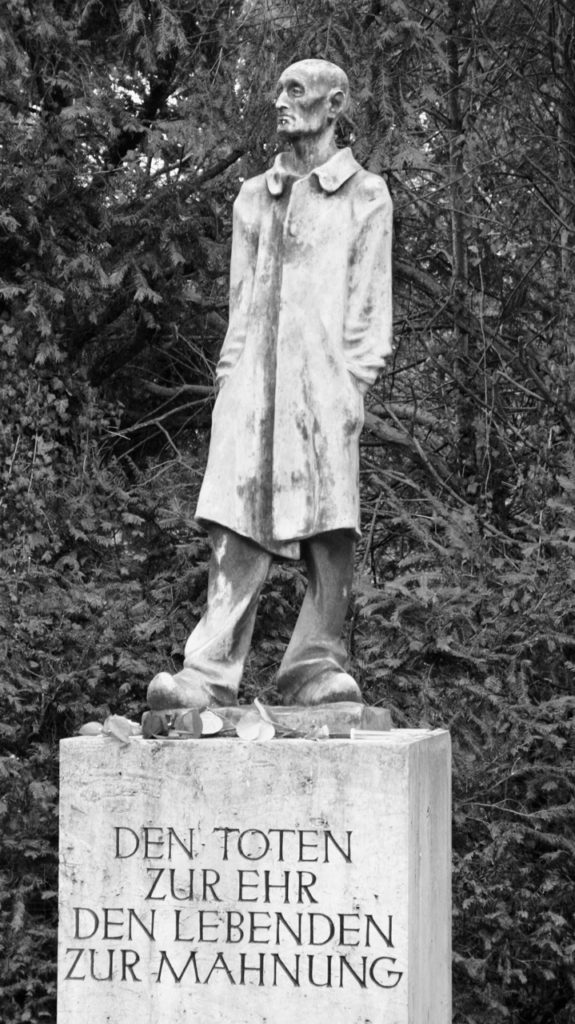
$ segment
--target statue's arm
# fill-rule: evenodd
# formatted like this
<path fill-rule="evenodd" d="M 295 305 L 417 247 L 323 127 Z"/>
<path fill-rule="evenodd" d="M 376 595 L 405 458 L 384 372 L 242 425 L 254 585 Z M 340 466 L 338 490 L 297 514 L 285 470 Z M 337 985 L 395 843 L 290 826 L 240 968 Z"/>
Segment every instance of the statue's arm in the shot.
<path fill-rule="evenodd" d="M 217 386 L 221 388 L 237 363 L 245 345 L 257 254 L 258 237 L 257 218 L 257 202 L 255 197 L 250 196 L 244 184 L 234 205 L 231 262 L 230 273 L 229 314 L 228 329 L 222 347 L 216 370 Z"/>
<path fill-rule="evenodd" d="M 382 179 L 371 175 L 356 203 L 356 231 L 351 254 L 343 342 L 346 365 L 363 393 L 373 384 L 392 349 L 392 278 L 391 257 L 393 208 L 387 187 Z"/>

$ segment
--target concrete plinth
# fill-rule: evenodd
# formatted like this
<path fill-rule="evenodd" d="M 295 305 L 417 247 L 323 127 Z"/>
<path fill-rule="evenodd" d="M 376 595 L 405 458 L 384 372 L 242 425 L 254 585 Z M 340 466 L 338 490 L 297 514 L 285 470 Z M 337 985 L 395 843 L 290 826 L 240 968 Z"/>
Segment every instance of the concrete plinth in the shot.
<path fill-rule="evenodd" d="M 193 740 L 133 740 L 125 746 L 108 737 L 66 739 L 61 745 L 60 899 L 58 1024 L 299 1024 L 450 1024 L 450 789 L 449 736 L 445 731 L 391 730 L 366 739 L 282 740 L 254 743 L 225 738 Z"/>

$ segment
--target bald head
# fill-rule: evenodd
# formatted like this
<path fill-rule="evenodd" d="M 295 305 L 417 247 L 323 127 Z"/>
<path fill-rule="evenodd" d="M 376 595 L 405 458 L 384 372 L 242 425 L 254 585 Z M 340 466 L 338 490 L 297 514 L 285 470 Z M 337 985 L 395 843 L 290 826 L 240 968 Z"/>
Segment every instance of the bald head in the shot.
<path fill-rule="evenodd" d="M 321 134 L 326 131 L 333 132 L 336 120 L 346 108 L 349 101 L 349 85 L 346 73 L 334 63 L 321 59 L 305 59 L 291 65 L 283 71 L 279 79 L 277 89 L 276 107 L 278 118 L 278 133 L 287 139 L 295 140 L 304 136 Z"/>
<path fill-rule="evenodd" d="M 318 58 L 310 58 L 296 62 L 288 67 L 281 75 L 280 80 L 289 75 L 303 75 L 311 83 L 315 84 L 316 88 L 324 89 L 327 91 L 336 90 L 342 93 L 344 100 L 341 113 L 346 109 L 349 102 L 349 82 L 346 73 L 337 65 L 329 61 Z"/>

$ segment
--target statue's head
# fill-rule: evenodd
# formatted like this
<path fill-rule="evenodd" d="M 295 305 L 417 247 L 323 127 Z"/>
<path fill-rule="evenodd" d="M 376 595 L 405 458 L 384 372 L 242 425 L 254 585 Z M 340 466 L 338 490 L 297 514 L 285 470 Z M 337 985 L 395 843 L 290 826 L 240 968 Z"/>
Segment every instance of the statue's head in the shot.
<path fill-rule="evenodd" d="M 275 105 L 277 113 L 277 126 L 278 134 L 287 140 L 293 140 L 306 135 L 318 135 L 333 128 L 337 119 L 347 107 L 349 100 L 349 84 L 345 72 L 335 64 L 322 59 L 306 59 L 290 65 L 281 75 L 278 82 Z"/>

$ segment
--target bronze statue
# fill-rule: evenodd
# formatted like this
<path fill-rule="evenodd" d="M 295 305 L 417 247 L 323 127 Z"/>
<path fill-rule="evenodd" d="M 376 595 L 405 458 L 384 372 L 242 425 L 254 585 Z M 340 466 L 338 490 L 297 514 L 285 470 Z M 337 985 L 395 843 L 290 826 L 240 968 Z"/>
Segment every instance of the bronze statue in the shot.
<path fill-rule="evenodd" d="M 292 64 L 279 78 L 276 102 L 278 135 L 287 146 L 268 171 L 244 183 L 234 205 L 229 325 L 217 368 L 218 396 L 215 404 L 208 462 L 196 516 L 208 528 L 213 546 L 206 612 L 186 642 L 184 668 L 176 674 L 159 673 L 149 686 L 148 701 L 152 709 L 236 704 L 238 689 L 251 640 L 258 598 L 274 556 L 305 559 L 310 584 L 276 680 L 284 703 L 307 705 L 339 701 L 362 701 L 357 683 L 346 671 L 346 652 L 341 636 L 351 591 L 355 542 L 359 534 L 359 437 L 363 422 L 363 396 L 377 376 L 391 350 L 391 258 L 392 204 L 383 178 L 362 169 L 349 150 L 336 148 L 335 123 L 350 101 L 346 73 L 328 61 L 312 59 Z"/>

